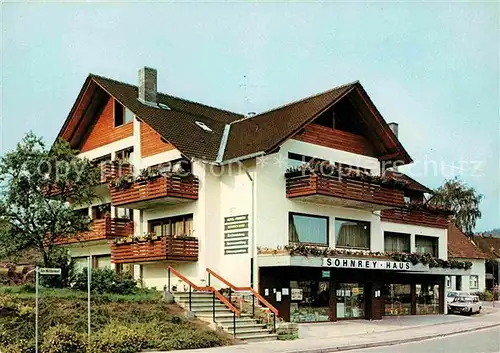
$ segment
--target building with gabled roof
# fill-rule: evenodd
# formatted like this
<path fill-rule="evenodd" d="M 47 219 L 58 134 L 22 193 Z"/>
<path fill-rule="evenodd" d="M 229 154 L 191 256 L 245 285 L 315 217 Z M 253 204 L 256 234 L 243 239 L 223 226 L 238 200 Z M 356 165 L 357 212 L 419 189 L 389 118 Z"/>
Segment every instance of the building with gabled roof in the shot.
<path fill-rule="evenodd" d="M 111 267 L 119 271 L 130 271 L 147 287 L 168 288 L 182 298 L 194 295 L 228 286 L 237 292 L 250 286 L 259 303 L 284 319 L 297 322 L 332 321 L 348 318 L 380 319 L 384 315 L 445 313 L 445 278 L 449 275 L 469 275 L 470 269 L 438 267 L 448 259 L 449 211 L 429 206 L 424 195 L 433 191 L 411 178 L 397 172 L 396 166 L 413 162 L 397 136 L 397 124 L 386 122 L 359 82 L 350 83 L 260 114 L 248 116 L 219 109 L 158 92 L 156 69 L 144 68 L 139 71 L 139 84 L 135 86 L 92 74 L 88 76 L 58 136 L 66 140 L 84 156 L 101 165 L 103 186 L 98 189 L 100 200 L 79 210 L 93 219 L 92 230 L 77 239 L 67 239 L 59 244 L 67 247 L 82 268 L 90 255 L 94 267 Z M 414 253 L 413 258 L 433 257 L 437 261 L 412 263 L 408 253 Z M 221 303 L 232 312 L 237 308 Z"/>

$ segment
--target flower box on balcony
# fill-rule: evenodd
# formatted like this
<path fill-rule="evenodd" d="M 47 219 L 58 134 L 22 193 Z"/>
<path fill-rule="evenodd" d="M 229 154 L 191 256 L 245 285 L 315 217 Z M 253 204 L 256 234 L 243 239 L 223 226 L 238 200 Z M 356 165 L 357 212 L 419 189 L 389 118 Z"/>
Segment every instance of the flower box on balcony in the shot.
<path fill-rule="evenodd" d="M 59 245 L 88 241 L 107 240 L 114 239 L 118 237 L 127 237 L 133 234 L 134 228 L 133 222 L 128 219 L 105 217 L 106 218 L 93 220 L 90 227 L 89 231 L 82 233 L 75 237 L 69 237 L 55 240 L 55 244 Z"/>
<path fill-rule="evenodd" d="M 193 237 L 170 237 L 162 236 L 153 238 L 150 240 L 135 240 L 113 243 L 111 249 L 112 263 L 132 263 L 158 261 L 198 261 L 198 240 Z"/>
<path fill-rule="evenodd" d="M 113 206 L 119 206 L 131 208 L 140 209 L 153 206 L 154 204 L 167 205 L 196 200 L 198 199 L 198 181 L 197 177 L 191 175 L 186 177 L 172 174 L 132 181 L 128 184 L 123 184 L 119 187 L 110 185 L 111 199 Z"/>

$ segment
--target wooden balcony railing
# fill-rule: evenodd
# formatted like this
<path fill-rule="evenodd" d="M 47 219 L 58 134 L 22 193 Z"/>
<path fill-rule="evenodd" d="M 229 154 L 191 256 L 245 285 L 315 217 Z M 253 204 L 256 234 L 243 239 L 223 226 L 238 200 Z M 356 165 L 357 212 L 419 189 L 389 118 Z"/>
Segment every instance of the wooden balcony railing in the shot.
<path fill-rule="evenodd" d="M 403 190 L 369 182 L 345 177 L 339 178 L 339 177 L 317 174 L 303 174 L 299 175 L 286 175 L 286 194 L 287 198 L 302 198 L 311 201 L 321 203 L 333 204 L 337 203 L 345 206 L 349 206 L 358 208 L 376 208 L 375 205 L 386 207 L 398 207 L 404 205 L 404 194 Z"/>
<path fill-rule="evenodd" d="M 133 168 L 131 164 L 125 163 L 117 163 L 109 161 L 108 162 L 104 162 L 100 165 L 101 171 L 101 182 L 106 183 L 123 175 L 131 175 L 133 172 Z"/>
<path fill-rule="evenodd" d="M 101 219 L 93 220 L 89 231 L 82 233 L 75 237 L 70 237 L 56 240 L 55 243 L 58 245 L 87 241 L 106 240 L 113 239 L 119 237 L 126 237 L 132 235 L 134 228 L 133 221 L 126 219 L 106 217 L 107 218 Z"/>
<path fill-rule="evenodd" d="M 127 243 L 116 244 L 112 244 L 111 249 L 111 257 L 113 263 L 132 263 L 171 260 L 174 261 L 198 261 L 198 240 L 191 237 L 182 238 L 182 237 L 177 238 L 161 236 L 157 239 L 149 241 L 135 241 Z"/>
<path fill-rule="evenodd" d="M 447 228 L 449 224 L 449 214 L 445 212 L 443 213 L 433 212 L 422 210 L 413 210 L 402 208 L 395 208 L 397 209 L 382 210 L 381 215 L 381 220 L 386 222 L 390 222 L 408 224 L 412 224 L 425 226 L 437 228 Z"/>
<path fill-rule="evenodd" d="M 125 206 L 129 208 L 135 208 L 139 209 L 147 207 L 150 202 L 169 204 L 173 204 L 187 201 L 198 200 L 198 179 L 194 176 L 187 178 L 174 175 L 167 175 L 165 176 L 160 176 L 156 178 L 132 183 L 129 187 L 123 188 L 110 187 L 111 199 L 113 206 Z"/>

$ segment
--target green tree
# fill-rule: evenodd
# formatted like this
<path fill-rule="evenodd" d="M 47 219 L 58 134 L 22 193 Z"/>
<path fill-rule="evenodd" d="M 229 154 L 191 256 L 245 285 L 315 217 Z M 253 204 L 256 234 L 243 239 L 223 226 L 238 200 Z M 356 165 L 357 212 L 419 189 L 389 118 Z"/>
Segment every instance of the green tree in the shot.
<path fill-rule="evenodd" d="M 24 137 L 15 150 L 7 153 L 0 160 L 0 239 L 0 257 L 17 253 L 30 249 L 37 249 L 45 266 L 51 266 L 62 255 L 54 240 L 74 236 L 89 229 L 90 220 L 88 216 L 74 211 L 74 205 L 85 205 L 97 199 L 95 186 L 99 184 L 100 172 L 89 160 L 78 157 L 78 150 L 73 150 L 67 142 L 59 140 L 50 148 L 38 137 L 31 132 Z"/>
<path fill-rule="evenodd" d="M 429 203 L 449 209 L 454 212 L 454 222 L 463 232 L 469 236 L 473 235 L 477 219 L 481 218 L 481 212 L 479 209 L 480 202 L 483 196 L 476 192 L 474 188 L 469 186 L 459 179 L 456 178 L 451 180 L 447 180 L 443 185 L 436 190 L 434 196 L 430 199 Z"/>

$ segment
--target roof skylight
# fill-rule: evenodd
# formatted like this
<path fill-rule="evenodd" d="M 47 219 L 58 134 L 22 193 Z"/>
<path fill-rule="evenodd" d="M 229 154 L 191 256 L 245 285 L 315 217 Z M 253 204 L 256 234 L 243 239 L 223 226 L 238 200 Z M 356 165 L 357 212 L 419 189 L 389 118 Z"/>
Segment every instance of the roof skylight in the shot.
<path fill-rule="evenodd" d="M 205 131 L 209 132 L 213 132 L 213 130 L 204 123 L 199 121 L 195 121 L 195 124 L 199 127 Z"/>

